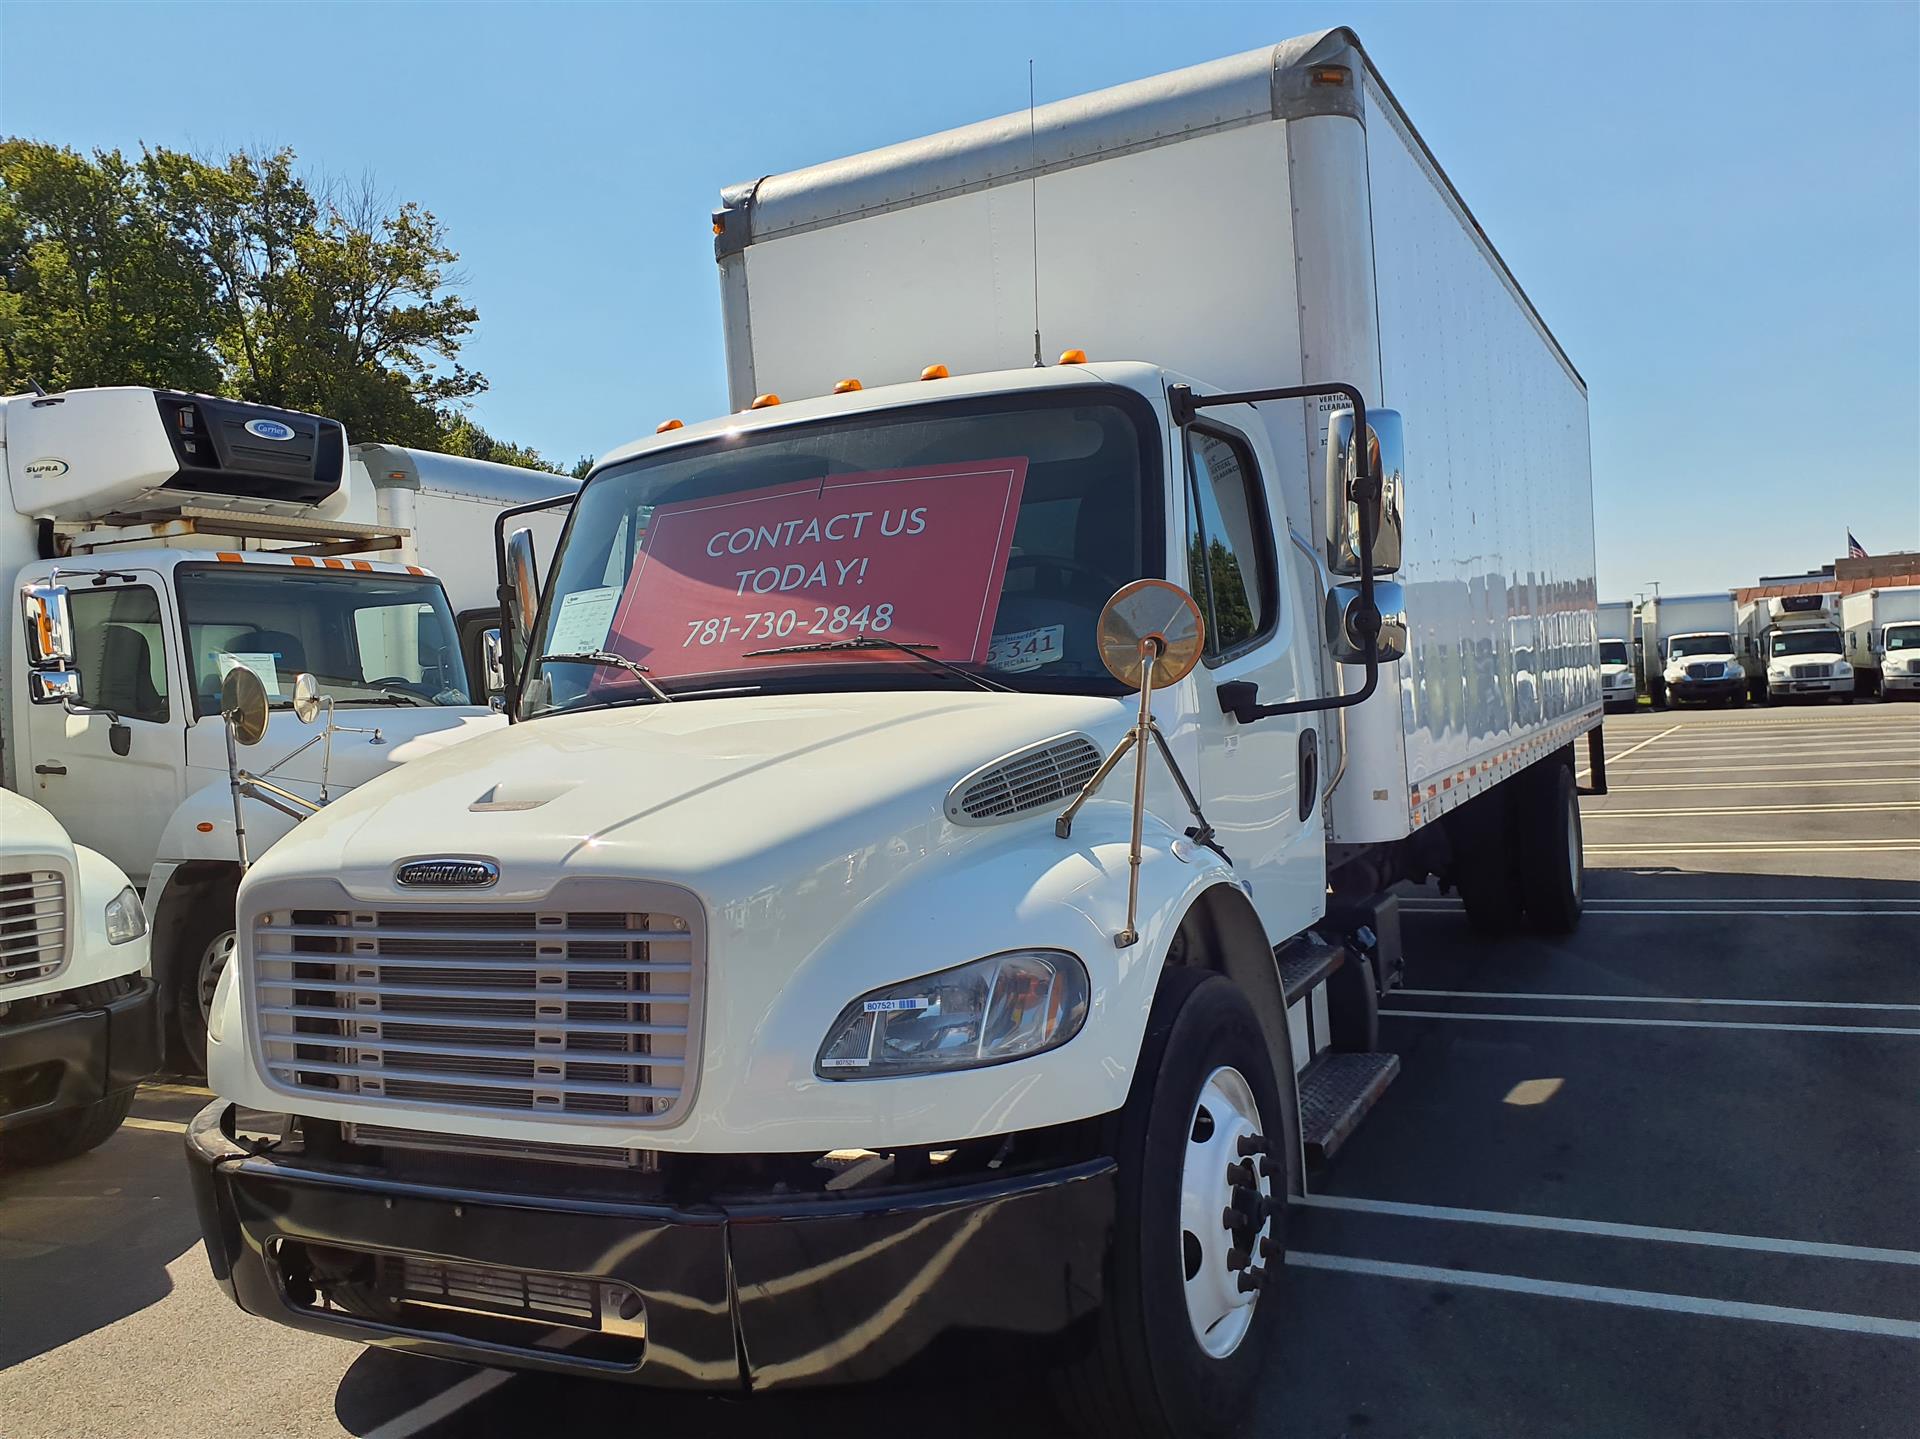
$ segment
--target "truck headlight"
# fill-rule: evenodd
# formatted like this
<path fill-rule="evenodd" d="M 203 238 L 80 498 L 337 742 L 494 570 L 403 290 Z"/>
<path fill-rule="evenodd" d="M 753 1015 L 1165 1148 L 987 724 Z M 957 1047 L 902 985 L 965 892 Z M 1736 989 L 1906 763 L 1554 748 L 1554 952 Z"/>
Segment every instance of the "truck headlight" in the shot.
<path fill-rule="evenodd" d="M 816 1074 L 825 1079 L 847 1079 L 949 1071 L 981 1067 L 1038 1054 L 1064 1044 L 1082 1028 L 1088 1005 L 1089 984 L 1085 968 L 1074 954 L 1052 950 L 1019 950 L 983 958 L 948 970 L 871 991 L 846 1006 L 831 1027 L 816 1059 Z"/>
<path fill-rule="evenodd" d="M 122 944 L 136 940 L 147 933 L 147 924 L 139 897 L 131 886 L 127 886 L 107 904 L 105 911 L 106 931 L 110 944 Z"/>

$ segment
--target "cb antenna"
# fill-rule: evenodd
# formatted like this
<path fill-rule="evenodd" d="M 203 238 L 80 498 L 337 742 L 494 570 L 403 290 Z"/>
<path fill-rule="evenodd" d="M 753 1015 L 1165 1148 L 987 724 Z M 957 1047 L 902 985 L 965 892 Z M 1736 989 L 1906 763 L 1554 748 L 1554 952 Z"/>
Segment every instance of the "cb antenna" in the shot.
<path fill-rule="evenodd" d="M 1029 58 L 1029 136 L 1030 202 L 1033 254 L 1033 261 L 1034 367 L 1043 367 L 1040 321 L 1040 290 L 1037 197 L 1037 151 L 1035 109 L 1034 60 Z"/>

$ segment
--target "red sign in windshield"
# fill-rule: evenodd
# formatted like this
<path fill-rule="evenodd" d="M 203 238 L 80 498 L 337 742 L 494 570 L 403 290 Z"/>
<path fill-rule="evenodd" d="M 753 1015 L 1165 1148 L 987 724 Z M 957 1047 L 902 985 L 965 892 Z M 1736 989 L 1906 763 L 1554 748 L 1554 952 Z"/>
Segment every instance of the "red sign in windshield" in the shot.
<path fill-rule="evenodd" d="M 1025 478 L 1025 457 L 846 475 L 658 506 L 651 516 L 643 546 L 608 631 L 607 648 L 646 665 L 655 678 L 808 661 L 809 655 L 760 656 L 755 651 L 849 640 L 861 635 L 932 647 L 929 653 L 953 662 L 985 662 Z M 622 685 L 619 674 L 606 670 L 596 682 Z M 870 659 L 904 658 L 879 648 Z"/>

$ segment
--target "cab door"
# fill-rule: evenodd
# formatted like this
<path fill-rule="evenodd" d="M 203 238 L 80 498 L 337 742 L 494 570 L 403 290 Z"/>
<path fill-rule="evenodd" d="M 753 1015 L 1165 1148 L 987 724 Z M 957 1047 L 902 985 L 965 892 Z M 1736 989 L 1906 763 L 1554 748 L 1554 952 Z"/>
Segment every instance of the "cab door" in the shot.
<path fill-rule="evenodd" d="M 1255 421 L 1243 429 L 1210 416 L 1186 426 L 1184 441 L 1186 583 L 1206 618 L 1207 634 L 1202 667 L 1196 671 L 1200 788 L 1203 807 L 1270 934 L 1291 935 L 1312 921 L 1324 907 L 1325 864 L 1319 832 L 1320 746 L 1314 715 L 1290 715 L 1242 723 L 1220 707 L 1219 688 L 1235 681 L 1255 684 L 1261 704 L 1302 698 L 1317 656 L 1306 651 L 1316 630 L 1299 609 L 1301 589 L 1287 582 L 1291 560 L 1284 503 Z"/>
<path fill-rule="evenodd" d="M 24 791 L 54 814 L 75 841 L 107 855 L 139 885 L 145 881 L 165 825 L 183 798 L 186 712 L 175 666 L 178 629 L 163 576 L 151 571 L 93 573 L 62 568 L 58 576 L 69 592 L 82 711 L 70 714 L 61 704 L 29 704 L 26 721 L 28 760 L 16 777 Z"/>

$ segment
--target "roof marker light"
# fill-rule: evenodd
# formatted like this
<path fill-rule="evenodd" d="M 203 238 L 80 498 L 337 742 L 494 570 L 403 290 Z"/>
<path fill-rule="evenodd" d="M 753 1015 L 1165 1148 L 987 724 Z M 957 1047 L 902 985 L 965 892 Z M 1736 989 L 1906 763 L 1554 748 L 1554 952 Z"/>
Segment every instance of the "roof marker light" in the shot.
<path fill-rule="evenodd" d="M 779 395 L 772 393 L 767 393 L 755 397 L 748 408 L 756 410 L 776 406 L 781 403 Z"/>
<path fill-rule="evenodd" d="M 1310 71 L 1310 83 L 1316 86 L 1344 86 L 1349 82 L 1350 72 L 1347 67 L 1336 65 L 1323 65 L 1314 67 Z"/>
<path fill-rule="evenodd" d="M 950 378 L 950 372 L 946 365 L 937 363 L 928 366 L 921 372 L 920 379 L 926 381 Z"/>
<path fill-rule="evenodd" d="M 1081 365 L 1087 363 L 1087 354 L 1084 349 L 1076 348 L 1069 348 L 1061 353 L 1058 363 L 1062 365 Z"/>
<path fill-rule="evenodd" d="M 833 387 L 833 394 L 843 394 L 861 391 L 863 387 L 861 382 L 856 378 L 849 377 L 839 380 Z"/>
<path fill-rule="evenodd" d="M 243 554 L 236 552 L 216 552 L 217 560 L 224 563 L 243 563 Z"/>
<path fill-rule="evenodd" d="M 656 428 L 656 434 L 666 433 L 676 429 L 684 428 L 684 422 L 677 418 L 671 418 L 660 423 Z"/>

